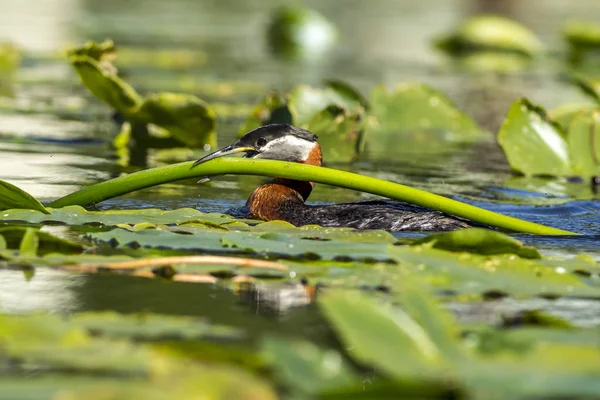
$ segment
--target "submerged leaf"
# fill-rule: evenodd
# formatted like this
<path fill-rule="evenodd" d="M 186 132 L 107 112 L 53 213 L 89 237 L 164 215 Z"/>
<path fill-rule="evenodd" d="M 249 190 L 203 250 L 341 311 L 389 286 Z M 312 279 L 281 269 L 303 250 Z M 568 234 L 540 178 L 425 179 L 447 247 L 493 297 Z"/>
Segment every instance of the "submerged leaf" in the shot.
<path fill-rule="evenodd" d="M 46 214 L 50 213 L 39 201 L 29 194 L 15 186 L 7 182 L 0 180 L 0 210 L 11 209 L 18 209 L 35 210 Z"/>
<path fill-rule="evenodd" d="M 530 30 L 517 22 L 500 16 L 488 15 L 480 15 L 465 20 L 455 31 L 436 41 L 437 47 L 453 56 L 471 52 L 482 51 L 512 52 L 528 56 L 534 56 L 542 51 L 542 43 Z"/>
<path fill-rule="evenodd" d="M 524 98 L 513 103 L 499 132 L 497 139 L 505 154 L 512 169 L 526 175 L 541 175 L 568 176 L 572 173 L 568 147 L 559 127 L 548 119 L 544 111 Z"/>
<path fill-rule="evenodd" d="M 157 125 L 167 130 L 179 141 L 189 147 L 202 147 L 215 148 L 217 143 L 215 128 L 216 124 L 216 117 L 214 111 L 207 103 L 192 95 L 169 93 L 151 94 L 143 100 L 140 109 L 136 112 L 135 117 L 145 122 Z"/>
<path fill-rule="evenodd" d="M 472 228 L 430 235 L 418 240 L 414 241 L 412 245 L 419 245 L 429 243 L 432 247 L 445 250 L 459 252 L 463 251 L 472 253 L 485 255 L 506 254 L 516 254 L 525 258 L 541 258 L 539 252 L 533 247 L 524 246 L 521 242 L 505 234 L 487 229 L 479 228 Z"/>

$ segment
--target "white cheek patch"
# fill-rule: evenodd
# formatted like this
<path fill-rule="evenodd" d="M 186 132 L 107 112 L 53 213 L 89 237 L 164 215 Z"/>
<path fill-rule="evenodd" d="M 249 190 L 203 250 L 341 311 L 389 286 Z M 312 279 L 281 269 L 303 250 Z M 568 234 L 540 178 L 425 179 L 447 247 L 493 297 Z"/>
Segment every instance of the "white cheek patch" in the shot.
<path fill-rule="evenodd" d="M 275 160 L 290 161 L 296 162 L 306 160 L 314 147 L 315 143 L 291 135 L 272 140 L 266 144 L 255 158 L 273 159 Z"/>

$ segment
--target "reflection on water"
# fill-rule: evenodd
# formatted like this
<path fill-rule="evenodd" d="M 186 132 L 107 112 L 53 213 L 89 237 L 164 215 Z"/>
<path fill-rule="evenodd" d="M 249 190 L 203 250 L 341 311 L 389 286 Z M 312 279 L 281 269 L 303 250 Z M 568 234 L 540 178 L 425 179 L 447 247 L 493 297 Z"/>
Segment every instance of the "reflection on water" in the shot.
<path fill-rule="evenodd" d="M 0 270 L 0 311 L 10 313 L 26 313 L 46 311 L 56 313 L 65 313 L 76 311 L 79 307 L 79 301 L 77 293 L 77 289 L 83 286 L 85 278 L 77 275 L 49 269 L 41 268 L 36 270 L 34 275 L 31 279 L 27 280 L 23 271 L 15 270 Z"/>

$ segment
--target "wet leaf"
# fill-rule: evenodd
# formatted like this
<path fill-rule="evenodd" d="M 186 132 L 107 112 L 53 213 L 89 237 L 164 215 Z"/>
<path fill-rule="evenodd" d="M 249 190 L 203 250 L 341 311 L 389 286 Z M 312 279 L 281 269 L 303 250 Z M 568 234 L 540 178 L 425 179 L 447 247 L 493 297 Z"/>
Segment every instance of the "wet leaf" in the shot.
<path fill-rule="evenodd" d="M 345 92 L 339 92 L 331 86 L 324 89 L 312 87 L 307 85 L 296 85 L 287 95 L 288 101 L 288 105 L 293 117 L 294 124 L 302 127 L 306 124 L 320 112 L 329 106 L 336 105 L 349 111 L 357 111 L 363 108 L 357 99 L 352 96 L 348 96 Z"/>
<path fill-rule="evenodd" d="M 567 132 L 570 124 L 575 117 L 579 114 L 584 112 L 587 113 L 599 108 L 598 106 L 593 104 L 587 103 L 578 103 L 572 104 L 568 103 L 559 106 L 553 109 L 549 112 L 549 116 L 551 120 L 559 124 L 563 132 Z"/>
<path fill-rule="evenodd" d="M 320 306 L 345 346 L 349 355 L 360 364 L 374 366 L 382 372 L 397 379 L 442 379 L 450 377 L 443 372 L 445 363 L 442 353 L 425 330 L 407 313 L 399 309 L 393 309 L 390 305 L 370 298 L 358 292 L 328 292 L 320 298 Z M 372 335 L 376 332 L 376 338 Z"/>
<path fill-rule="evenodd" d="M 503 150 L 512 169 L 528 176 L 533 175 L 543 175 L 566 176 L 572 173 L 568 146 L 559 127 L 549 120 L 544 111 L 524 98 L 513 103 L 503 124 L 499 131 L 497 140 Z"/>
<path fill-rule="evenodd" d="M 136 113 L 135 117 L 145 122 L 157 125 L 169 131 L 175 139 L 190 147 L 201 147 L 216 148 L 216 117 L 214 112 L 208 104 L 193 95 L 170 93 L 151 94 L 143 100 L 140 109 Z"/>
<path fill-rule="evenodd" d="M 336 27 L 323 16 L 315 10 L 298 5 L 296 6 L 285 6 L 276 11 L 272 17 L 267 34 L 267 38 L 273 53 L 287 57 L 304 57 L 311 58 L 322 54 L 332 48 L 337 40 L 337 32 Z"/>
<path fill-rule="evenodd" d="M 500 16 L 486 15 L 480 15 L 465 20 L 452 32 L 436 41 L 436 46 L 450 55 L 458 55 L 471 52 L 482 51 L 512 52 L 528 56 L 538 55 L 543 49 L 542 43 L 530 30 L 517 22 Z"/>
<path fill-rule="evenodd" d="M 572 163 L 572 169 L 575 174 L 579 176 L 589 177 L 600 175 L 600 111 L 593 111 L 589 112 L 583 112 L 577 115 L 572 121 L 569 127 L 567 138 L 567 142 Z"/>
<path fill-rule="evenodd" d="M 326 162 L 348 162 L 354 160 L 358 155 L 358 150 L 360 147 L 359 139 L 362 137 L 361 133 L 362 129 L 361 118 L 359 114 L 352 114 L 338 106 L 332 105 L 327 107 L 315 115 L 306 125 L 307 129 L 318 134 L 319 138 L 319 142 L 323 150 L 323 157 Z"/>
<path fill-rule="evenodd" d="M 100 63 L 92 58 L 85 56 L 72 56 L 70 60 L 82 82 L 92 94 L 116 110 L 125 115 L 130 115 L 141 105 L 142 100 L 138 93 L 128 84 L 117 76 L 114 71 L 103 67 Z"/>
<path fill-rule="evenodd" d="M 36 210 L 45 214 L 49 214 L 49 211 L 36 199 L 34 197 L 15 186 L 7 182 L 0 180 L 0 210 L 13 209 L 19 209 Z M 0 213 L 0 216 L 5 214 L 7 213 Z"/>
<path fill-rule="evenodd" d="M 225 224 L 238 221 L 229 215 L 212 213 L 204 213 L 191 208 L 183 208 L 172 210 L 147 209 L 127 210 L 93 211 L 88 211 L 80 206 L 69 206 L 50 210 L 51 214 L 44 214 L 38 211 L 16 209 L 0 212 L 0 221 L 11 222 L 28 222 L 33 223 L 58 222 L 70 225 L 99 224 L 108 226 L 122 224 L 128 224 L 133 225 L 142 223 L 165 224 L 180 224 L 193 222 L 207 224 Z"/>
<path fill-rule="evenodd" d="M 533 247 L 524 246 L 520 241 L 502 233 L 482 228 L 472 228 L 430 235 L 418 240 L 414 241 L 412 245 L 419 245 L 429 243 L 431 247 L 450 251 L 461 252 L 461 251 L 484 255 L 507 254 L 515 254 L 525 258 L 541 258 L 540 253 Z"/>
<path fill-rule="evenodd" d="M 308 341 L 290 341 L 271 338 L 267 338 L 262 345 L 262 354 L 270 365 L 274 372 L 286 386 L 310 394 L 314 394 L 337 389 L 355 384 L 358 378 L 338 351 L 331 349 L 323 349 Z"/>
<path fill-rule="evenodd" d="M 367 151 L 377 155 L 388 155 L 396 159 L 401 148 L 409 148 L 415 146 L 420 146 L 426 150 L 433 148 L 435 143 L 440 143 L 443 149 L 448 141 L 463 142 L 470 142 L 480 137 L 482 131 L 472 119 L 463 113 L 442 94 L 434 89 L 421 84 L 403 84 L 390 91 L 383 86 L 377 86 L 371 93 L 370 97 L 371 115 L 373 119 L 367 126 L 365 133 L 365 139 Z M 397 145 L 402 142 L 402 146 Z"/>

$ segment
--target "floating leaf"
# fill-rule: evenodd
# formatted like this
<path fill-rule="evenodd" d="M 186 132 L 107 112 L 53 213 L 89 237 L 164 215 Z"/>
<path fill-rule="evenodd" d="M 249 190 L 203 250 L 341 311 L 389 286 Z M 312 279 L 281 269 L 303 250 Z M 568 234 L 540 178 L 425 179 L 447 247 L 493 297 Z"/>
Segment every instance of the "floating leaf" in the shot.
<path fill-rule="evenodd" d="M 542 51 L 542 43 L 529 29 L 514 21 L 503 17 L 490 15 L 479 15 L 463 21 L 455 31 L 436 41 L 436 46 L 447 53 L 455 55 L 478 51 L 512 52 L 528 56 L 534 56 Z"/>
<path fill-rule="evenodd" d="M 600 111 L 592 111 L 590 112 L 582 112 L 573 119 L 569 127 L 567 142 L 571 159 L 573 172 L 578 175 L 588 177 L 600 175 Z"/>
<path fill-rule="evenodd" d="M 568 146 L 559 127 L 548 119 L 543 109 L 534 105 L 524 98 L 513 103 L 503 124 L 499 131 L 497 140 L 503 150 L 512 169 L 528 176 L 533 175 L 542 175 L 565 176 L 572 174 Z"/>
<path fill-rule="evenodd" d="M 72 56 L 70 60 L 83 83 L 88 89 L 93 94 L 116 110 L 126 115 L 133 113 L 135 109 L 141 105 L 142 100 L 138 93 L 127 83 L 116 76 L 115 71 L 103 68 L 101 64 L 92 58 L 85 56 Z"/>
<path fill-rule="evenodd" d="M 207 147 L 208 149 L 216 147 L 216 117 L 214 112 L 208 104 L 193 95 L 170 93 L 151 94 L 145 99 L 135 117 L 149 123 L 157 125 L 167 130 L 178 140 L 187 146 L 194 147 Z"/>
<path fill-rule="evenodd" d="M 580 74 L 573 74 L 570 78 L 573 83 L 581 89 L 583 93 L 587 95 L 597 103 L 600 104 L 600 80 L 593 79 Z"/>
<path fill-rule="evenodd" d="M 348 162 L 353 160 L 358 156 L 362 127 L 360 115 L 348 113 L 345 109 L 334 105 L 327 107 L 313 117 L 306 125 L 308 130 L 318 133 L 319 137 L 319 142 L 322 147 L 324 163 L 333 162 Z"/>
<path fill-rule="evenodd" d="M 285 341 L 280 339 L 268 338 L 262 343 L 262 355 L 272 367 L 277 376 L 290 387 L 309 394 L 315 394 L 325 391 L 329 391 L 352 385 L 357 382 L 357 377 L 339 352 L 332 349 L 322 349 L 309 341 Z"/>
<path fill-rule="evenodd" d="M 337 34 L 336 27 L 323 16 L 315 10 L 299 6 L 287 6 L 281 8 L 274 13 L 267 33 L 267 37 L 272 50 L 276 53 L 288 57 L 312 57 L 322 54 L 330 49 L 334 45 L 337 40 Z"/>
<path fill-rule="evenodd" d="M 572 120 L 579 114 L 583 112 L 587 112 L 586 113 L 599 108 L 597 105 L 586 103 L 577 103 L 575 104 L 564 104 L 557 107 L 549 111 L 549 115 L 550 119 L 561 126 L 563 133 L 567 131 Z"/>
<path fill-rule="evenodd" d="M 165 224 L 179 224 L 195 222 L 205 224 L 226 224 L 239 221 L 228 215 L 213 213 L 204 213 L 191 208 L 181 208 L 173 210 L 146 209 L 128 210 L 88 211 L 80 206 L 69 206 L 57 209 L 50 209 L 47 215 L 35 210 L 13 209 L 0 213 L 0 221 L 40 223 L 47 222 L 59 222 L 70 225 L 78 225 L 91 224 L 111 226 L 121 224 L 128 224 L 133 225 L 142 223 Z"/>
<path fill-rule="evenodd" d="M 294 125 L 303 126 L 306 124 L 320 112 L 331 105 L 336 105 L 350 111 L 358 112 L 364 108 L 356 94 L 349 94 L 348 89 L 343 90 L 338 88 L 340 85 L 332 85 L 324 89 L 316 88 L 306 85 L 297 85 L 287 95 L 288 101 L 288 105 L 293 116 Z"/>
<path fill-rule="evenodd" d="M 425 150 L 433 147 L 436 142 L 440 143 L 442 147 L 447 147 L 446 141 L 470 142 L 480 137 L 482 132 L 475 121 L 457 109 L 455 105 L 442 94 L 434 89 L 422 84 L 405 84 L 397 87 L 394 91 L 389 91 L 385 86 L 376 86 L 370 96 L 371 116 L 375 119 L 368 124 L 365 133 L 365 141 L 368 152 L 379 155 L 383 154 L 396 157 L 401 149 L 416 146 L 424 146 Z"/>
<path fill-rule="evenodd" d="M 7 182 L 0 180 L 0 210 L 11 209 L 20 209 L 35 210 L 45 214 L 51 213 L 36 199 L 34 197 L 15 186 Z M 0 216 L 3 215 L 1 212 Z"/>
<path fill-rule="evenodd" d="M 499 232 L 481 228 L 471 228 L 431 235 L 421 239 L 416 240 L 412 245 L 418 245 L 426 243 L 430 243 L 432 247 L 445 250 L 459 252 L 463 251 L 472 253 L 485 255 L 504 254 L 516 254 L 525 258 L 541 258 L 539 252 L 533 247 L 524 246 L 520 241 Z"/>
<path fill-rule="evenodd" d="M 379 370 L 397 379 L 440 379 L 449 378 L 448 374 L 443 372 L 445 361 L 439 349 L 425 330 L 407 313 L 399 309 L 392 309 L 390 305 L 371 299 L 360 293 L 354 292 L 328 292 L 320 298 L 320 306 L 345 346 L 349 355 L 360 364 L 375 366 Z M 376 332 L 376 341 L 372 335 Z"/>

